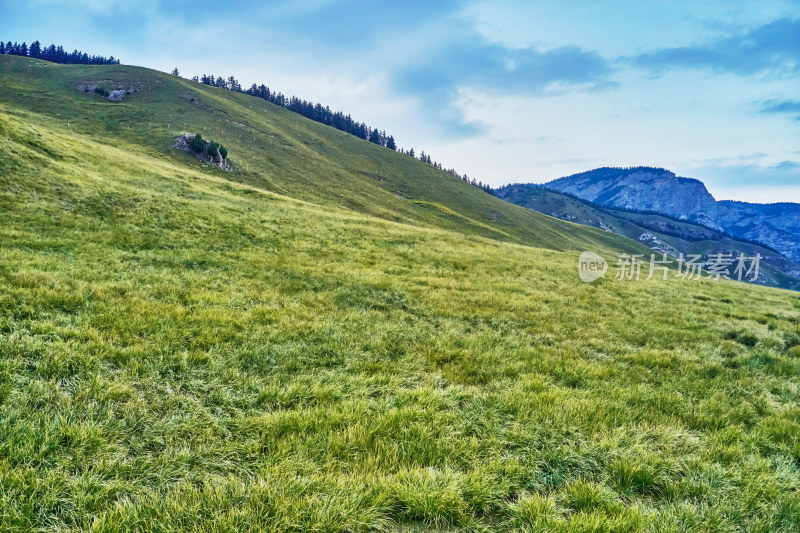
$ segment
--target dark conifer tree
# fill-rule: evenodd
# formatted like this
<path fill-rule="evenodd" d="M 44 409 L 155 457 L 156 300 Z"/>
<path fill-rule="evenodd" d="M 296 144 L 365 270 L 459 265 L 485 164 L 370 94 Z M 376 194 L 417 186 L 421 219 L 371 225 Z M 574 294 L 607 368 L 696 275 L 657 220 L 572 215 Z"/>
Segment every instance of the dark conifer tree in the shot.
<path fill-rule="evenodd" d="M 380 144 L 380 134 L 378 130 L 374 129 L 370 131 L 368 141 L 374 144 Z"/>

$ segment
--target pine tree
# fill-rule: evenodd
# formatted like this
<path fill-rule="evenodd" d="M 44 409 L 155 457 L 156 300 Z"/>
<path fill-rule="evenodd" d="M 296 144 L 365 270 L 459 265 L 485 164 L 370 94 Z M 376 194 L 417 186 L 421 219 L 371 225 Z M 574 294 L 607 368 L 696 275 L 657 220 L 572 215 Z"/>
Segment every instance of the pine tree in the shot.
<path fill-rule="evenodd" d="M 23 56 L 27 56 L 28 54 L 28 48 L 25 42 L 23 42 L 20 48 L 20 50 L 19 55 Z"/>
<path fill-rule="evenodd" d="M 381 144 L 380 133 L 377 129 L 374 129 L 370 131 L 368 141 L 374 144 Z"/>
<path fill-rule="evenodd" d="M 30 57 L 36 58 L 40 58 L 41 56 L 41 43 L 37 40 L 32 43 L 30 47 L 29 52 Z"/>
<path fill-rule="evenodd" d="M 174 76 L 179 77 L 180 75 L 178 68 L 177 67 L 173 69 L 171 73 Z"/>
<path fill-rule="evenodd" d="M 212 140 L 206 147 L 206 153 L 212 160 L 216 160 L 219 155 L 220 155 L 219 150 L 220 145 Z"/>
<path fill-rule="evenodd" d="M 387 140 L 386 145 L 386 147 L 392 150 L 396 150 L 396 145 L 394 137 L 390 135 Z"/>
<path fill-rule="evenodd" d="M 0 42 L 0 55 L 4 55 L 6 53 L 5 50 L 5 43 L 1 41 Z"/>

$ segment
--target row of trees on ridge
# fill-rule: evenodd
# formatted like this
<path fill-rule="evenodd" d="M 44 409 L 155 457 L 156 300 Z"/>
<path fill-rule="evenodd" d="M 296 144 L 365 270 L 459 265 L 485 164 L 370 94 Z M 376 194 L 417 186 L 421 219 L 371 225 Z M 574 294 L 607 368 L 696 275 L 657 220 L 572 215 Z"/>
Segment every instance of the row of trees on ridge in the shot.
<path fill-rule="evenodd" d="M 24 42 L 20 44 L 16 42 L 7 41 L 7 42 L 0 41 L 0 55 L 13 55 L 33 58 L 63 64 L 119 65 L 120 61 L 112 56 L 108 57 L 94 55 L 90 55 L 77 49 L 71 52 L 67 52 L 63 46 L 51 44 L 46 46 L 41 44 L 38 40 L 30 44 L 29 46 Z"/>
<path fill-rule="evenodd" d="M 192 80 L 206 85 L 223 88 L 233 91 L 257 97 L 290 110 L 314 121 L 319 122 L 350 134 L 367 141 L 416 158 L 479 188 L 490 194 L 495 194 L 491 186 L 474 179 L 470 179 L 466 174 L 460 174 L 451 168 L 444 168 L 442 164 L 434 161 L 430 155 L 422 151 L 418 158 L 413 148 L 406 150 L 398 147 L 393 135 L 387 135 L 385 131 L 370 127 L 364 123 L 354 120 L 351 116 L 340 111 L 333 111 L 328 107 L 293 96 L 287 97 L 283 93 L 275 91 L 263 84 L 253 84 L 245 90 L 234 76 L 226 77 L 203 74 L 202 76 L 193 76 Z M 178 76 L 179 72 L 176 67 L 171 74 Z"/>

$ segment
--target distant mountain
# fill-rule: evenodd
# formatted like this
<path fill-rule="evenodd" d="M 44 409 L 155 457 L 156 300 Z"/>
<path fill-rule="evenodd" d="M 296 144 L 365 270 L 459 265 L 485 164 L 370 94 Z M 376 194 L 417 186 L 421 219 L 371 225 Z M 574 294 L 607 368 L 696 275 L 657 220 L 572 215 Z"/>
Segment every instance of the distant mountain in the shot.
<path fill-rule="evenodd" d="M 638 167 L 629 169 L 609 168 L 602 168 L 558 179 L 546 184 L 547 188 L 574 195 L 601 205 L 663 213 L 700 223 L 715 229 L 724 229 L 717 223 L 718 213 L 717 202 L 700 180 L 678 177 L 673 173 L 664 169 L 645 167 Z"/>
<path fill-rule="evenodd" d="M 734 201 L 718 201 L 718 220 L 721 226 L 731 234 L 766 244 L 796 261 L 800 261 L 800 204 L 794 203 L 759 204 Z"/>
<path fill-rule="evenodd" d="M 796 262 L 800 262 L 800 204 L 789 203 L 769 204 L 758 204 L 730 201 L 717 201 L 699 180 L 677 176 L 668 170 L 650 167 L 612 168 L 605 167 L 554 180 L 543 185 L 548 189 L 573 195 L 603 206 L 660 213 L 699 224 L 715 230 L 724 231 L 735 237 L 755 241 L 774 249 Z"/>
<path fill-rule="evenodd" d="M 708 264 L 716 253 L 722 253 L 737 257 L 740 253 L 751 258 L 757 253 L 762 256 L 762 267 L 757 282 L 759 284 L 795 290 L 800 290 L 800 265 L 777 252 L 760 245 L 735 239 L 723 232 L 688 221 L 682 221 L 664 215 L 606 207 L 563 193 L 556 192 L 536 185 L 509 185 L 495 190 L 497 197 L 518 205 L 558 218 L 612 232 L 642 243 L 658 253 L 666 253 L 676 258 L 680 254 L 689 255 L 700 254 Z"/>

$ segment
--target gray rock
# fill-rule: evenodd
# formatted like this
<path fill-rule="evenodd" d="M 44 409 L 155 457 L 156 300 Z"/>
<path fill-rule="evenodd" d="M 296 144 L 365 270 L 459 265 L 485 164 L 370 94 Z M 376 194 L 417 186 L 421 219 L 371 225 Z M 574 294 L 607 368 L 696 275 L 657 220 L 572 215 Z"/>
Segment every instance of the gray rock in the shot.
<path fill-rule="evenodd" d="M 106 98 L 111 101 L 121 101 L 126 94 L 130 94 L 126 90 L 122 89 L 117 90 L 110 90 Z"/>

